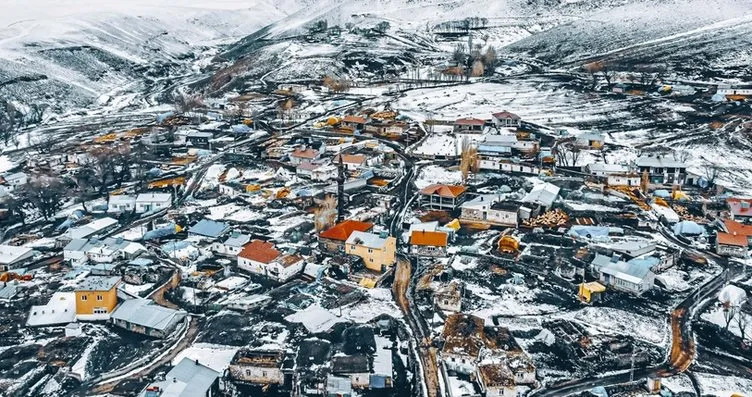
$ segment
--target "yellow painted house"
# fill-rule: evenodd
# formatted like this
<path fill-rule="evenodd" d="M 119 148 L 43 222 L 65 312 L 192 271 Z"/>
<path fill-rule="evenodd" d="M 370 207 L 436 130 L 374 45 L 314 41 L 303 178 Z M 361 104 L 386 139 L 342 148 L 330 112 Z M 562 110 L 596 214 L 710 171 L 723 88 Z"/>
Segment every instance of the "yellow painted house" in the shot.
<path fill-rule="evenodd" d="M 386 271 L 389 267 L 393 266 L 396 260 L 396 238 L 389 236 L 383 237 L 377 234 L 367 232 L 353 231 L 350 235 L 345 244 L 345 252 L 362 258 L 366 267 L 371 270 L 379 272 Z"/>
<path fill-rule="evenodd" d="M 80 284 L 75 288 L 76 316 L 78 320 L 107 320 L 117 305 L 117 287 L 121 280 L 120 277 L 100 276 L 89 276 Z"/>

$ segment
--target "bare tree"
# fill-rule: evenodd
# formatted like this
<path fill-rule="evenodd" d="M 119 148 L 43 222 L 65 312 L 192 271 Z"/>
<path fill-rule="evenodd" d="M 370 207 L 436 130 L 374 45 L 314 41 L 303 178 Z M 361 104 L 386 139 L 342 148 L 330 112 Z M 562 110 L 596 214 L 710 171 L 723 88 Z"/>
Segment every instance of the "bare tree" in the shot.
<path fill-rule="evenodd" d="M 62 205 L 65 191 L 65 186 L 59 177 L 43 175 L 34 177 L 31 182 L 25 185 L 23 189 L 22 196 L 29 204 L 37 209 L 46 221 L 55 215 Z"/>
<path fill-rule="evenodd" d="M 202 108 L 204 105 L 202 96 L 195 94 L 189 94 L 183 93 L 176 96 L 174 106 L 177 111 L 182 114 L 193 112 L 197 109 Z M 198 121 L 198 114 L 197 116 L 197 123 Z"/>
<path fill-rule="evenodd" d="M 714 185 L 717 178 L 721 170 L 721 168 L 717 165 L 706 160 L 703 164 L 703 175 L 709 183 L 709 187 L 710 186 Z"/>
<path fill-rule="evenodd" d="M 563 142 L 556 145 L 555 150 L 555 154 L 557 161 L 558 165 L 567 167 L 572 166 L 576 166 L 577 162 L 578 162 L 582 152 L 580 148 L 572 142 Z"/>
<path fill-rule="evenodd" d="M 97 179 L 94 169 L 88 166 L 85 166 L 78 169 L 76 173 L 72 177 L 75 187 L 76 201 L 82 204 L 84 211 L 88 212 L 86 205 L 86 203 L 89 198 L 98 188 Z"/>
<path fill-rule="evenodd" d="M 465 137 L 461 143 L 461 153 L 460 170 L 462 175 L 462 179 L 463 183 L 467 183 L 468 177 L 470 172 L 477 172 L 477 148 L 471 143 L 469 138 Z"/>
<path fill-rule="evenodd" d="M 0 139 L 6 147 L 13 139 L 17 130 L 20 126 L 18 112 L 14 105 L 11 102 L 3 101 L 0 104 Z"/>
<path fill-rule="evenodd" d="M 26 224 L 26 215 L 24 209 L 27 203 L 23 198 L 17 197 L 14 195 L 10 195 L 4 199 L 3 203 L 8 212 L 9 216 L 20 220 L 23 226 Z M 23 190 L 21 190 L 20 194 L 23 194 Z"/>
<path fill-rule="evenodd" d="M 329 194 L 324 199 L 316 200 L 317 207 L 314 209 L 315 219 L 315 226 L 317 231 L 322 231 L 328 229 L 334 225 L 337 215 L 337 200 L 335 195 Z"/>
<path fill-rule="evenodd" d="M 746 343 L 747 337 L 751 335 L 747 335 L 747 328 L 750 324 L 750 314 L 743 310 L 739 310 L 735 318 L 735 323 L 739 330 L 741 339 L 743 343 Z"/>

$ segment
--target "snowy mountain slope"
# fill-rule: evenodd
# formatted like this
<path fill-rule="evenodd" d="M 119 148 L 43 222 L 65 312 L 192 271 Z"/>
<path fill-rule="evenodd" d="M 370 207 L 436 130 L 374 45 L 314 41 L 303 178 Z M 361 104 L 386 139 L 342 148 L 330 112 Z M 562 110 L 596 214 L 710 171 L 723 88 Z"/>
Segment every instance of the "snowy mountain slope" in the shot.
<path fill-rule="evenodd" d="M 523 53 L 548 62 L 553 66 L 578 66 L 584 62 L 596 59 L 624 63 L 669 63 L 679 68 L 700 67 L 724 67 L 724 60 L 732 60 L 742 56 L 747 60 L 752 30 L 752 2 L 748 0 L 722 0 L 709 2 L 704 0 L 673 0 L 650 2 L 649 6 L 644 2 L 630 3 L 594 13 L 588 16 L 523 39 L 507 47 L 509 51 Z"/>
<path fill-rule="evenodd" d="M 8 26 L 0 31 L 0 95 L 12 98 L 22 103 L 43 102 L 63 112 L 66 108 L 84 106 L 96 100 L 108 100 L 102 95 L 125 89 L 137 92 L 149 90 L 156 81 L 190 73 L 193 65 L 211 46 L 247 35 L 273 20 L 281 19 L 301 4 L 293 0 L 280 2 L 268 1 L 249 2 L 234 0 L 216 3 L 194 0 L 180 1 L 168 0 L 113 2 L 98 0 L 69 1 L 33 0 L 31 5 L 26 2 L 12 0 L 11 11 L 0 16 L 0 21 Z"/>

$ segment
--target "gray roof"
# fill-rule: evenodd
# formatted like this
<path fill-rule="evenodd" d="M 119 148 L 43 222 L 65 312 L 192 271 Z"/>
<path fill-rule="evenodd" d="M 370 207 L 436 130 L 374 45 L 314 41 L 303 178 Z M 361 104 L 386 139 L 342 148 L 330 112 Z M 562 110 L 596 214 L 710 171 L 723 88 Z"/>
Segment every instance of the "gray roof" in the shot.
<path fill-rule="evenodd" d="M 84 279 L 76 288 L 77 291 L 107 291 L 111 289 L 120 281 L 120 277 L 112 276 L 113 277 L 105 276 L 89 276 Z"/>
<path fill-rule="evenodd" d="M 229 230 L 229 225 L 225 223 L 221 222 L 214 221 L 206 219 L 202 219 L 201 221 L 191 227 L 188 231 L 191 234 L 197 234 L 203 236 L 212 238 L 216 238 L 222 235 Z"/>
<path fill-rule="evenodd" d="M 167 329 L 176 321 L 176 317 L 184 317 L 186 312 L 163 307 L 152 303 L 152 301 L 145 299 L 132 299 L 124 301 L 111 315 L 111 319 L 118 319 L 149 328 L 163 331 Z"/>
<path fill-rule="evenodd" d="M 682 161 L 677 160 L 671 157 L 665 155 L 663 156 L 642 156 L 637 158 L 635 162 L 637 166 L 642 167 L 672 168 L 682 168 L 686 167 L 686 163 Z"/>
<path fill-rule="evenodd" d="M 558 196 L 560 189 L 559 187 L 549 183 L 535 185 L 533 188 L 521 201 L 528 203 L 533 203 L 549 207 L 552 205 Z"/>
<path fill-rule="evenodd" d="M 2 283 L 0 286 L 0 299 L 10 299 L 14 297 L 18 293 L 19 289 L 18 285 L 14 283 Z"/>
<path fill-rule="evenodd" d="M 186 397 L 203 396 L 209 390 L 220 374 L 212 369 L 186 357 L 184 358 L 165 375 L 165 380 L 151 384 L 158 387 L 162 392 L 159 397 Z"/>
<path fill-rule="evenodd" d="M 619 278 L 627 278 L 631 277 L 642 281 L 651 271 L 650 266 L 644 263 L 630 263 L 619 260 L 613 261 L 611 257 L 599 254 L 598 253 L 591 263 L 598 269 L 599 272 L 609 274 Z"/>
<path fill-rule="evenodd" d="M 241 247 L 250 242 L 251 236 L 237 232 L 234 232 L 225 240 L 224 245 L 235 247 Z"/>
<path fill-rule="evenodd" d="M 350 244 L 361 245 L 371 248 L 381 248 L 385 246 L 386 240 L 385 238 L 381 238 L 378 234 L 369 233 L 367 232 L 353 231 L 348 239 L 347 238 L 346 244 Z"/>

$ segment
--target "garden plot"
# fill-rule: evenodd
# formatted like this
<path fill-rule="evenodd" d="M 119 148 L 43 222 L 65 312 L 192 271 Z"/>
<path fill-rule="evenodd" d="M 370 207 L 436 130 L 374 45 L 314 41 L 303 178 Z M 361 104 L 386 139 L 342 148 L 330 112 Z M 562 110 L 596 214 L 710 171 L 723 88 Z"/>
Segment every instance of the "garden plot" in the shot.
<path fill-rule="evenodd" d="M 556 317 L 577 323 L 585 327 L 589 333 L 596 335 L 600 334 L 613 335 L 630 335 L 637 339 L 659 346 L 666 346 L 670 339 L 670 329 L 666 319 L 653 316 L 646 316 L 614 308 L 602 307 L 588 307 L 583 309 L 558 316 Z"/>

